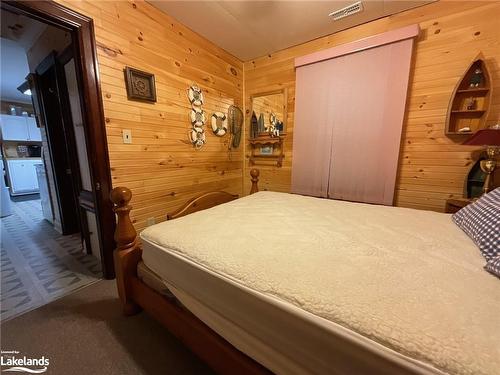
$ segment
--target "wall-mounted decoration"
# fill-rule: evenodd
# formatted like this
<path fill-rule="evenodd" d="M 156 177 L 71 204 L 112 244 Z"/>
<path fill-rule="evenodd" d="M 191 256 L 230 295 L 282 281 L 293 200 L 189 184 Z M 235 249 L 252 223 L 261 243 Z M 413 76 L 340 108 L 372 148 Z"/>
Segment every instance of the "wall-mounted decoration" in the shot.
<path fill-rule="evenodd" d="M 469 84 L 469 88 L 476 88 L 481 87 L 484 79 L 484 75 L 482 70 L 481 67 L 477 67 L 474 71 L 474 72 L 471 76 Z"/>
<path fill-rule="evenodd" d="M 446 135 L 450 136 L 463 135 L 470 135 L 485 127 L 492 96 L 493 84 L 488 65 L 483 55 L 479 53 L 466 69 L 463 75 L 458 82 L 452 94 L 448 108 L 445 130 Z"/>
<path fill-rule="evenodd" d="M 273 153 L 273 146 L 271 145 L 267 145 L 269 146 L 262 146 L 260 149 L 260 155 L 272 155 Z"/>
<path fill-rule="evenodd" d="M 202 92 L 201 88 L 196 85 L 192 85 L 188 90 L 188 95 L 190 102 L 193 106 L 199 106 L 203 105 L 204 101 L 203 93 Z"/>
<path fill-rule="evenodd" d="M 242 130 L 243 118 L 243 113 L 239 107 L 232 105 L 228 109 L 228 120 L 230 131 L 232 135 L 232 139 L 231 146 L 234 148 L 238 148 L 240 143 Z"/>
<path fill-rule="evenodd" d="M 258 135 L 259 131 L 258 129 L 259 125 L 257 117 L 255 113 L 256 112 L 253 112 L 251 117 L 250 126 L 251 130 L 250 132 L 251 138 L 256 138 Z"/>
<path fill-rule="evenodd" d="M 264 114 L 262 113 L 260 113 L 258 120 L 258 131 L 259 133 L 263 133 L 267 131 L 268 126 L 266 126 L 264 118 Z"/>
<path fill-rule="evenodd" d="M 287 113 L 287 90 L 284 89 L 279 90 L 254 94 L 251 97 L 252 102 L 251 109 L 257 119 L 257 133 L 253 136 L 254 138 L 260 134 L 264 135 L 263 133 L 272 135 L 277 133 L 276 129 L 281 133 L 286 133 L 285 129 Z"/>
<path fill-rule="evenodd" d="M 281 90 L 252 94 L 251 99 L 250 136 L 249 141 L 251 152 L 249 161 L 251 165 L 259 164 L 266 165 L 274 165 L 278 167 L 282 167 L 284 157 L 284 140 L 286 136 L 286 131 L 287 105 L 288 99 L 286 88 Z"/>
<path fill-rule="evenodd" d="M 129 67 L 125 67 L 124 74 L 125 72 L 125 78 L 127 93 L 127 98 L 130 100 L 135 100 L 149 102 L 156 102 L 156 94 L 155 79 L 153 74 L 142 71 Z"/>
<path fill-rule="evenodd" d="M 193 128 L 190 132 L 190 138 L 191 142 L 196 149 L 200 149 L 206 142 L 206 137 L 203 129 L 198 127 L 193 127 Z"/>
<path fill-rule="evenodd" d="M 212 114 L 211 121 L 211 125 L 213 132 L 216 136 L 222 137 L 223 136 L 227 133 L 228 127 L 228 122 L 227 117 L 224 113 L 218 112 L 216 112 Z"/>
<path fill-rule="evenodd" d="M 190 113 L 191 124 L 196 127 L 201 127 L 205 125 L 206 120 L 204 111 L 201 108 L 197 107 L 193 107 L 193 108 Z"/>
<path fill-rule="evenodd" d="M 253 139 L 250 139 L 249 142 L 251 147 L 250 164 L 253 165 L 257 164 L 270 165 L 269 162 L 270 162 L 278 167 L 282 167 L 284 157 L 284 153 L 283 144 L 284 138 L 280 136 L 275 137 L 271 137 L 267 134 L 260 135 Z"/>
<path fill-rule="evenodd" d="M 192 108 L 190 113 L 190 117 L 192 128 L 189 132 L 189 137 L 190 141 L 196 149 L 201 149 L 206 142 L 206 137 L 204 131 L 205 120 L 206 121 L 204 112 L 201 106 L 203 103 L 203 94 L 200 87 L 194 84 L 189 87 L 188 92 L 188 98 L 191 104 Z"/>
<path fill-rule="evenodd" d="M 269 121 L 272 126 L 275 126 L 277 122 L 277 115 L 273 112 L 271 112 L 269 116 Z"/>

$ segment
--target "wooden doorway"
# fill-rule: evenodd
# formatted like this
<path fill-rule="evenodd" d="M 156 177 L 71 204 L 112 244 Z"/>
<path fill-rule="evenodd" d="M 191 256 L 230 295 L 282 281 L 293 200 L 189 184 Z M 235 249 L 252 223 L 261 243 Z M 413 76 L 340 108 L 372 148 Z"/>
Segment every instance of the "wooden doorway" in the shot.
<path fill-rule="evenodd" d="M 103 274 L 106 279 L 114 278 L 113 251 L 115 244 L 113 238 L 115 219 L 109 198 L 109 193 L 111 189 L 111 178 L 102 101 L 98 72 L 97 56 L 93 23 L 92 19 L 77 13 L 52 1 L 2 1 L 1 8 L 15 13 L 21 14 L 71 33 L 73 41 L 73 49 L 76 73 L 82 96 L 83 120 L 93 191 L 83 197 L 84 201 L 79 203 L 91 205 L 96 215 L 100 246 Z"/>

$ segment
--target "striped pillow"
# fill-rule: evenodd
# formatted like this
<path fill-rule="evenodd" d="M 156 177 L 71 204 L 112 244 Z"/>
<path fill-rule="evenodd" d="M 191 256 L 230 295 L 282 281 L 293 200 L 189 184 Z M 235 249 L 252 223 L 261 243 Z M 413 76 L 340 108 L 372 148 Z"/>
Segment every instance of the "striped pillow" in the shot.
<path fill-rule="evenodd" d="M 500 255 L 500 188 L 498 188 L 484 195 L 479 199 L 463 208 L 452 216 L 453 221 L 473 240 L 480 249 L 483 256 L 488 260 Z"/>
<path fill-rule="evenodd" d="M 497 256 L 488 261 L 485 267 L 484 268 L 488 271 L 497 276 L 500 277 L 500 256 Z"/>

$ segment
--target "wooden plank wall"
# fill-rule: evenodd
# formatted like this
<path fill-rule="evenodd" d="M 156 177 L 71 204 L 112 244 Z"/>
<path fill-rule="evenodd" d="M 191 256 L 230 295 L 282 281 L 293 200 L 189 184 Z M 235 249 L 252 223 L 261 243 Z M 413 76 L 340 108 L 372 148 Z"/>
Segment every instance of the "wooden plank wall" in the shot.
<path fill-rule="evenodd" d="M 141 1 L 64 1 L 58 1 L 72 9 L 93 18 L 95 27 L 100 74 L 113 185 L 130 187 L 133 193 L 133 218 L 138 229 L 145 227 L 147 218 L 153 217 L 158 221 L 163 220 L 167 213 L 201 192 L 213 190 L 225 190 L 239 195 L 242 191 L 242 145 L 237 151 L 229 152 L 228 145 L 229 137 L 215 137 L 207 124 L 207 145 L 196 152 L 191 145 L 186 143 L 188 139 L 190 105 L 187 98 L 187 88 L 194 82 L 198 83 L 205 93 L 205 109 L 208 121 L 214 111 L 227 112 L 228 105 L 235 104 L 242 107 L 243 95 L 243 63 L 239 60 L 145 2 Z M 127 65 L 156 74 L 157 104 L 150 104 L 127 100 L 123 69 Z M 123 129 L 131 129 L 133 144 L 123 144 L 121 133 Z"/>
<path fill-rule="evenodd" d="M 399 170 L 396 191 L 396 204 L 400 206 L 443 211 L 446 199 L 450 197 L 462 197 L 464 180 L 472 160 L 470 147 L 459 145 L 463 138 L 449 139 L 444 134 L 444 125 L 448 103 L 453 89 L 473 58 L 482 50 L 492 70 L 491 74 L 494 83 L 492 105 L 487 122 L 489 126 L 500 120 L 500 2 L 453 2 L 441 1 L 378 20 L 244 63 L 245 82 L 246 134 L 249 135 L 250 95 L 286 87 L 288 91 L 288 122 L 284 167 L 261 167 L 261 188 L 278 191 L 289 191 L 291 169 L 295 87 L 294 58 L 337 45 L 408 25 L 418 23 L 422 30 L 415 49 L 406 118 L 404 124 Z M 244 178 L 244 191 L 248 191 L 250 183 Z M 249 158 L 250 149 L 247 143 L 244 157 Z M 250 166 L 246 160 L 244 176 L 248 174 Z"/>

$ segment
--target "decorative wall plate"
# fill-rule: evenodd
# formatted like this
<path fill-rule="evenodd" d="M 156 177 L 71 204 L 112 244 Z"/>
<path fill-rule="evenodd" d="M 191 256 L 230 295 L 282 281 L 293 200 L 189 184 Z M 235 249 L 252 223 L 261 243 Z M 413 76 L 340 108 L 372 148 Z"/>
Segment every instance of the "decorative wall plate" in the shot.
<path fill-rule="evenodd" d="M 211 125 L 213 132 L 216 136 L 222 137 L 223 136 L 227 133 L 228 129 L 228 124 L 227 117 L 224 113 L 218 112 L 216 112 L 212 114 L 211 121 Z"/>
<path fill-rule="evenodd" d="M 156 96 L 155 79 L 153 74 L 129 67 L 125 67 L 124 71 L 125 75 L 125 80 L 127 92 L 127 98 L 130 100 L 134 100 L 150 102 L 156 102 Z"/>
<path fill-rule="evenodd" d="M 196 85 L 192 85 L 188 90 L 188 97 L 191 104 L 195 106 L 200 106 L 204 103 L 204 99 L 203 94 L 201 88 Z"/>
<path fill-rule="evenodd" d="M 200 108 L 196 108 L 194 106 L 190 113 L 191 124 L 194 126 L 198 126 L 199 127 L 204 126 L 206 120 L 204 111 Z"/>

